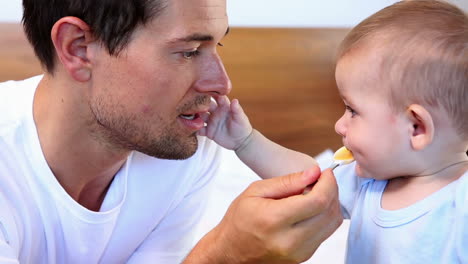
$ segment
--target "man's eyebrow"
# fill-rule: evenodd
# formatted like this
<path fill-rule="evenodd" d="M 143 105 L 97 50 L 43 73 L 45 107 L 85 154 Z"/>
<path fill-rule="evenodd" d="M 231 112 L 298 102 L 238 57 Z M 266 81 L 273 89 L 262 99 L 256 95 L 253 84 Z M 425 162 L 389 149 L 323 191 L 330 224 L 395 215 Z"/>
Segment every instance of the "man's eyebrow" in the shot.
<path fill-rule="evenodd" d="M 211 35 L 196 33 L 195 33 L 188 36 L 171 40 L 170 43 L 185 42 L 194 42 L 192 41 L 200 42 L 213 41 L 214 37 Z M 225 36 L 229 33 L 230 29 L 229 27 L 228 27 L 225 33 Z"/>
<path fill-rule="evenodd" d="M 188 36 L 180 38 L 177 38 L 170 41 L 171 43 L 184 42 L 193 42 L 195 41 L 200 42 L 211 41 L 214 39 L 212 35 L 201 34 L 199 33 L 195 33 Z"/>

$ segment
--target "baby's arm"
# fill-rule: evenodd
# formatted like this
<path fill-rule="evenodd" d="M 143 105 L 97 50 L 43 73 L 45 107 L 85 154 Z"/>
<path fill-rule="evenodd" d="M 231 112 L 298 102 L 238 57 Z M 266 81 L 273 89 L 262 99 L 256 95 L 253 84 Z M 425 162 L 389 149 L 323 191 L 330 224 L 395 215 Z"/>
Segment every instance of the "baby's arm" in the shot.
<path fill-rule="evenodd" d="M 303 171 L 317 165 L 316 161 L 311 157 L 303 153 L 292 150 L 282 146 L 270 140 L 253 128 L 252 134 L 245 140 L 247 141 L 234 151 L 240 159 L 263 179 Z"/>
<path fill-rule="evenodd" d="M 252 128 L 248 118 L 236 98 L 231 103 L 226 96 L 220 96 L 215 99 L 217 103 L 214 102 L 210 110 L 211 114 L 204 117 L 207 127 L 200 130 L 199 134 L 212 139 L 222 146 L 228 149 L 234 150 L 239 158 L 256 173 L 263 179 L 287 174 L 302 171 L 312 167 L 316 164 L 315 160 L 308 155 L 288 149 L 268 139 L 259 132 Z"/>

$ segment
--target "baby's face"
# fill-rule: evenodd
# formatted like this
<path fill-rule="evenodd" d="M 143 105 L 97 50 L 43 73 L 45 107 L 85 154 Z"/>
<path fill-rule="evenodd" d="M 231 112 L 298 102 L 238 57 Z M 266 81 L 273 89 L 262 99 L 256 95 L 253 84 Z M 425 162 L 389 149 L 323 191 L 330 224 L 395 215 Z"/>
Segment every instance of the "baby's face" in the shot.
<path fill-rule="evenodd" d="M 353 152 L 356 162 L 356 168 L 358 176 L 379 179 L 388 179 L 400 176 L 405 165 L 401 167 L 398 165 L 405 162 L 405 154 L 409 152 L 408 129 L 406 119 L 401 115 L 396 114 L 391 110 L 385 90 L 385 86 L 381 79 L 378 67 L 379 60 L 378 55 L 364 52 L 354 52 L 345 56 L 338 61 L 335 74 L 339 91 L 346 107 L 344 114 L 336 123 L 335 128 L 337 133 L 342 136 L 344 145 Z"/>

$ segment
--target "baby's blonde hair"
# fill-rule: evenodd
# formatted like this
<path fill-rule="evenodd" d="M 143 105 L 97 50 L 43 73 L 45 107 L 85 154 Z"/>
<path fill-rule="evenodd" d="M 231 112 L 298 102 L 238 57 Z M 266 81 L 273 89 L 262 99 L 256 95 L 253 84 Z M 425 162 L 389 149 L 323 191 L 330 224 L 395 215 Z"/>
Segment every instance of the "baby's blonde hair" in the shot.
<path fill-rule="evenodd" d="M 390 106 L 396 111 L 401 111 L 411 104 L 416 103 L 434 109 L 443 109 L 450 116 L 453 125 L 464 139 L 468 139 L 468 15 L 455 6 L 446 2 L 437 0 L 413 0 L 399 2 L 381 10 L 363 21 L 349 32 L 341 44 L 338 53 L 338 60 L 357 49 L 374 48 L 379 49 L 380 64 L 379 70 L 382 87 L 387 87 Z"/>

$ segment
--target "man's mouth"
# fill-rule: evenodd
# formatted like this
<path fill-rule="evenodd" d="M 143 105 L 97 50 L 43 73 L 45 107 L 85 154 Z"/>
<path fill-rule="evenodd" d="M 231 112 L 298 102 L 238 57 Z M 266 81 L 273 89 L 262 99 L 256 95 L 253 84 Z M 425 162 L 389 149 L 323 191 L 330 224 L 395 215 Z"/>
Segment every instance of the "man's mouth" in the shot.
<path fill-rule="evenodd" d="M 187 120 L 195 120 L 193 119 L 197 118 L 198 114 L 191 114 L 189 115 L 181 114 L 180 117 Z"/>
<path fill-rule="evenodd" d="M 197 131 L 203 128 L 205 123 L 202 119 L 202 116 L 201 116 L 203 112 L 197 112 L 193 113 L 187 113 L 181 114 L 178 116 L 179 120 L 184 127 L 192 131 Z"/>

